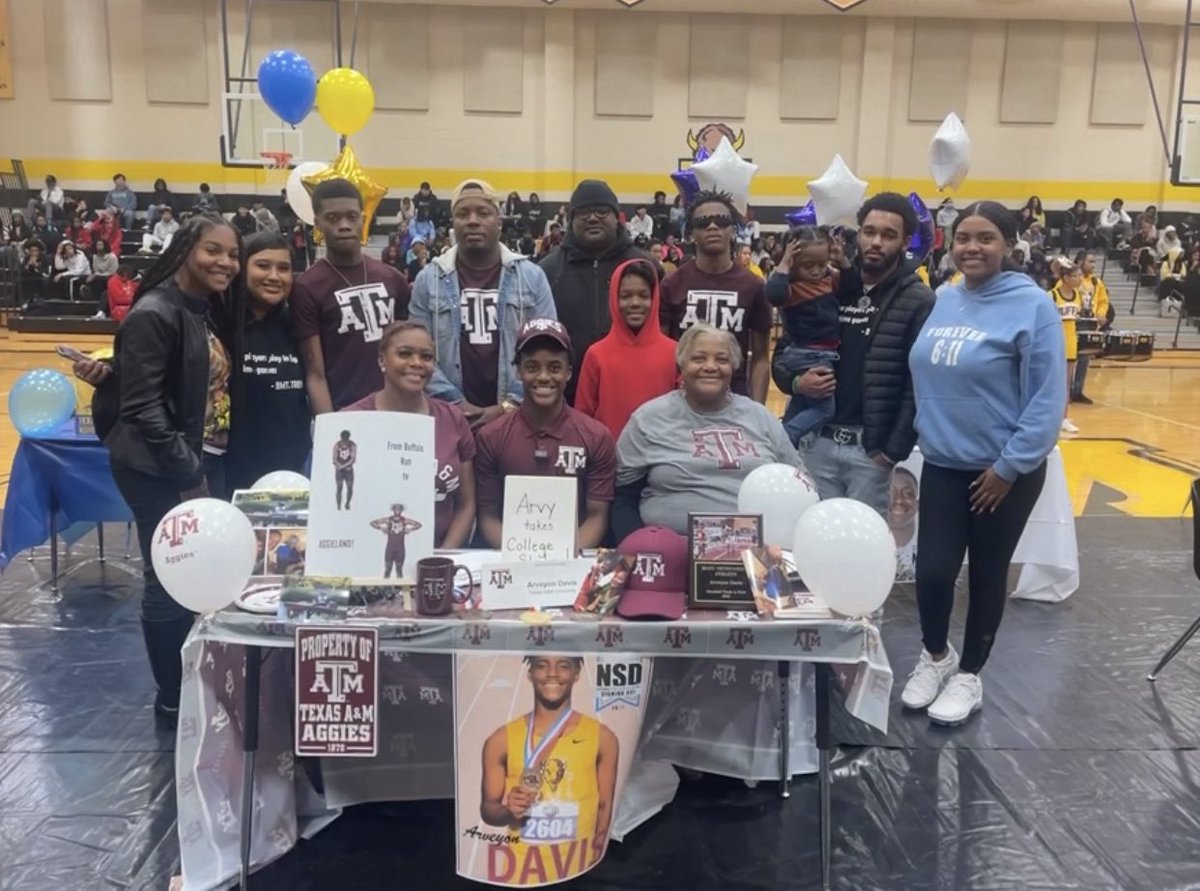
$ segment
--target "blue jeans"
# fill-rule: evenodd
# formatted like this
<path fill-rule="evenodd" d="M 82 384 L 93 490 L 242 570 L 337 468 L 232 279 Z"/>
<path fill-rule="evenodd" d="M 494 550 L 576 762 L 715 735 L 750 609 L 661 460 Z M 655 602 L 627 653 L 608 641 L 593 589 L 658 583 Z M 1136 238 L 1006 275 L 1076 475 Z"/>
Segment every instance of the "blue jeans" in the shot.
<path fill-rule="evenodd" d="M 812 432 L 818 431 L 833 416 L 835 409 L 834 398 L 812 399 L 793 393 L 788 403 L 783 419 L 783 424 L 793 444 L 798 446 L 800 439 Z M 794 345 L 787 345 L 784 349 L 775 351 L 773 376 L 776 381 L 784 379 L 789 381 L 815 367 L 833 368 L 839 357 L 836 351 L 815 349 Z"/>
<path fill-rule="evenodd" d="M 1082 354 L 1077 357 L 1074 377 L 1071 383 L 1070 396 L 1077 398 L 1083 395 L 1084 386 L 1092 356 Z"/>
<path fill-rule="evenodd" d="M 853 443 L 843 445 L 815 434 L 807 444 L 803 456 L 806 468 L 816 484 L 821 499 L 845 497 L 860 501 L 870 506 L 886 519 L 889 507 L 891 488 L 891 468 L 882 466 L 869 457 L 860 445 Z"/>

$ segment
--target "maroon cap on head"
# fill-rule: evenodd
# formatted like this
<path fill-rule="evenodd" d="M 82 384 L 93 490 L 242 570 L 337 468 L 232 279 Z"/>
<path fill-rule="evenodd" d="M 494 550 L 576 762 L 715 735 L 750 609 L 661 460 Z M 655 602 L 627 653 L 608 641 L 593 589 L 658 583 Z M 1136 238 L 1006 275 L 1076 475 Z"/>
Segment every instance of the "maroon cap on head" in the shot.
<path fill-rule="evenodd" d="M 545 338 L 551 340 L 569 353 L 573 352 L 571 341 L 566 328 L 556 320 L 548 318 L 535 318 L 522 325 L 517 334 L 515 347 L 515 351 L 519 355 L 525 348 L 538 339 Z"/>
<path fill-rule="evenodd" d="M 637 530 L 626 537 L 618 547 L 620 553 L 630 556 L 635 561 L 616 611 L 625 618 L 658 618 L 677 621 L 684 614 L 687 604 L 688 545 L 685 537 L 663 526 L 650 526 Z"/>

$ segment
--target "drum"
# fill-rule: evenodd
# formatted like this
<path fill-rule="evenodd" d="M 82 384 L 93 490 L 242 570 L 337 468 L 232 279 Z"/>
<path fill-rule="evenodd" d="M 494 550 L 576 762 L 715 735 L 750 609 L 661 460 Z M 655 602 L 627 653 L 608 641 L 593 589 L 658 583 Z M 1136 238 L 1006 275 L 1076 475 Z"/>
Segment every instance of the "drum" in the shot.
<path fill-rule="evenodd" d="M 1141 331 L 1108 332 L 1105 336 L 1104 357 L 1119 361 L 1134 362 L 1148 361 L 1153 355 L 1155 337 L 1154 333 Z"/>
<path fill-rule="evenodd" d="M 1094 317 L 1082 317 L 1076 320 L 1077 340 L 1077 351 L 1080 356 L 1098 356 L 1104 354 L 1106 341 L 1104 333 L 1098 330 L 1100 322 Z"/>

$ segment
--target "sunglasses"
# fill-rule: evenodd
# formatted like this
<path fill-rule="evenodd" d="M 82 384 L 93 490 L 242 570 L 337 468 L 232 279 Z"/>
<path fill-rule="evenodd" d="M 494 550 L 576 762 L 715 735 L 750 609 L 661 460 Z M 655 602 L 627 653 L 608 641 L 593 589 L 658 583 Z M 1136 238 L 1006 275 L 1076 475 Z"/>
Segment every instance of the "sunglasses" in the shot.
<path fill-rule="evenodd" d="M 732 217 L 725 214 L 719 215 L 708 215 L 695 217 L 692 223 L 693 230 L 704 230 L 709 228 L 714 224 L 720 229 L 731 228 L 734 224 Z"/>

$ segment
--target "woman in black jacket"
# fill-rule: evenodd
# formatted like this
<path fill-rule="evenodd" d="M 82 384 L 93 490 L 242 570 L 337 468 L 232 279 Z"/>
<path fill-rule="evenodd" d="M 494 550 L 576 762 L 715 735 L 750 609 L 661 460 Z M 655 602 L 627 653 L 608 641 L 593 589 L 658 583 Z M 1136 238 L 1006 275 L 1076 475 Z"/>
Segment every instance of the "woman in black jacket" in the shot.
<path fill-rule="evenodd" d="M 304 374 L 291 326 L 289 301 L 294 277 L 288 240 L 279 233 L 264 231 L 249 237 L 244 243 L 241 274 L 230 319 L 231 330 L 220 332 L 233 357 L 230 438 L 224 463 L 227 492 L 250 487 L 258 478 L 277 469 L 304 473 L 311 448 L 311 413 L 304 384 Z"/>
<path fill-rule="evenodd" d="M 97 412 L 97 426 L 109 450 L 114 480 L 135 517 L 144 569 L 142 620 L 145 641 L 157 689 L 155 713 L 169 723 L 177 716 L 181 678 L 180 650 L 193 622 L 193 614 L 170 597 L 154 574 L 150 550 L 154 533 L 163 516 L 182 501 L 207 495 L 203 456 L 206 420 L 209 410 L 210 353 L 220 356 L 225 351 L 206 323 L 211 303 L 227 290 L 239 271 L 240 247 L 237 233 L 225 219 L 198 215 L 185 224 L 146 275 L 135 296 L 133 307 L 116 334 L 115 346 L 117 413 L 108 430 Z"/>

